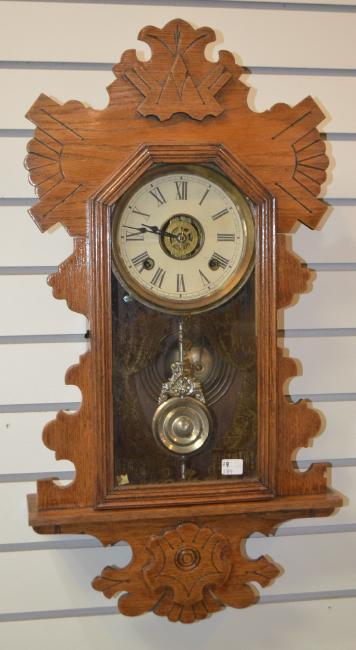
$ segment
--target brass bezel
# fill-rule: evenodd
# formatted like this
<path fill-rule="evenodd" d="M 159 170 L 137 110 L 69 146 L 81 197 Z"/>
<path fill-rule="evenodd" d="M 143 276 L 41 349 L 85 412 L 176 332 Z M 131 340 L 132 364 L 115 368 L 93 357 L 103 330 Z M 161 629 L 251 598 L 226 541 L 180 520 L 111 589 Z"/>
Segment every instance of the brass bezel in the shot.
<path fill-rule="evenodd" d="M 127 292 L 140 302 L 146 306 L 159 311 L 172 314 L 185 315 L 197 313 L 214 309 L 231 299 L 242 287 L 248 279 L 254 265 L 255 237 L 255 223 L 252 208 L 245 197 L 233 183 L 214 168 L 192 164 L 162 164 L 158 164 L 134 183 L 128 192 L 124 194 L 118 202 L 114 211 L 112 222 L 112 266 L 115 276 Z M 213 182 L 225 191 L 233 202 L 239 208 L 245 235 L 244 249 L 240 264 L 235 274 L 230 277 L 223 287 L 205 297 L 193 300 L 179 301 L 166 298 L 160 298 L 143 287 L 128 272 L 116 245 L 116 235 L 119 225 L 122 212 L 139 187 L 156 177 L 164 176 L 173 173 L 188 173 L 203 177 Z"/>

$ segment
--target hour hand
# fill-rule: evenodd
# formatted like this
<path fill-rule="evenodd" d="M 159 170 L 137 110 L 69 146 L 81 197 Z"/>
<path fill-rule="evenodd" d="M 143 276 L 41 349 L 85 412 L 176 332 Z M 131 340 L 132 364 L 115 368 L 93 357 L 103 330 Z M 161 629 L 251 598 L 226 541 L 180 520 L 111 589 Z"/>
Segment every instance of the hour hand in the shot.
<path fill-rule="evenodd" d="M 145 224 L 141 224 L 141 225 L 144 229 L 147 232 L 151 232 L 155 234 L 161 234 L 161 230 L 157 227 L 159 226 Z"/>
<path fill-rule="evenodd" d="M 139 233 L 143 233 L 147 232 L 147 228 L 145 227 L 134 227 L 126 225 L 125 225 L 122 227 L 135 230 L 139 232 Z"/>
<path fill-rule="evenodd" d="M 154 226 L 142 224 L 141 227 L 136 227 L 125 225 L 122 227 L 134 230 L 140 233 L 146 233 L 161 234 L 161 230 L 156 226 Z"/>

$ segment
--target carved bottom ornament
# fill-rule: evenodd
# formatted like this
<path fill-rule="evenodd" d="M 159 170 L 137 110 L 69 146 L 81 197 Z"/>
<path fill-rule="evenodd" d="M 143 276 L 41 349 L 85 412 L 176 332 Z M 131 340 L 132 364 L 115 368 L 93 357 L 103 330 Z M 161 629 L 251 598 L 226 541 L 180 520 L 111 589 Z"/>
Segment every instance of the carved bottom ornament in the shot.
<path fill-rule="evenodd" d="M 158 536 L 151 536 L 146 543 L 146 550 L 150 559 L 143 567 L 139 567 L 134 555 L 132 562 L 124 570 L 114 566 L 107 566 L 93 582 L 93 587 L 109 598 L 123 591 L 129 592 L 119 598 L 118 607 L 121 613 L 132 616 L 151 611 L 160 616 L 166 616 L 172 622 L 192 623 L 222 609 L 225 604 L 236 607 L 244 607 L 257 601 L 256 593 L 246 582 L 257 581 L 266 586 L 278 573 L 277 567 L 263 558 L 252 561 L 241 555 L 240 548 L 240 538 L 231 544 L 228 538 L 208 527 L 201 527 L 194 523 L 189 522 L 170 529 Z"/>

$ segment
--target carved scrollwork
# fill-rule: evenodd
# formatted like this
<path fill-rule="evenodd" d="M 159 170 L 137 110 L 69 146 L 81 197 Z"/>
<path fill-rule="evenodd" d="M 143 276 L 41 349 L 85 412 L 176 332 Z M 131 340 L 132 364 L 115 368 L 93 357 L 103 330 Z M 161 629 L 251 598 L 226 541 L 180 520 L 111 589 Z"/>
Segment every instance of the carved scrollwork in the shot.
<path fill-rule="evenodd" d="M 143 64 L 137 60 L 135 50 L 130 50 L 124 53 L 120 64 L 114 67 L 114 71 L 117 76 L 123 75 L 125 79 L 134 85 L 145 98 L 138 107 L 139 113 L 144 116 L 153 115 L 163 121 L 169 119 L 174 113 L 185 113 L 196 119 L 201 120 L 209 115 L 217 116 L 223 112 L 223 108 L 214 97 L 232 77 L 232 70 L 241 74 L 242 69 L 235 65 L 234 58 L 229 52 L 221 52 L 218 63 L 208 62 L 204 56 L 205 45 L 215 40 L 215 34 L 212 29 L 205 27 L 195 30 L 187 23 L 181 20 L 173 20 L 162 29 L 150 26 L 140 31 L 139 38 L 151 46 L 152 56 L 149 62 Z"/>
<path fill-rule="evenodd" d="M 325 117 L 312 98 L 308 97 L 293 107 L 279 103 L 263 113 L 255 113 L 247 104 L 248 87 L 238 80 L 244 69 L 236 64 L 231 53 L 220 50 L 218 62 L 211 62 L 205 56 L 206 45 L 215 39 L 214 31 L 206 26 L 196 30 L 183 20 L 173 20 L 161 29 L 149 26 L 143 29 L 139 36 L 151 46 L 152 56 L 148 62 L 139 62 L 135 50 L 128 50 L 114 69 L 117 78 L 109 87 L 110 105 L 100 111 L 93 110 L 74 100 L 62 105 L 42 93 L 26 115 L 37 126 L 34 137 L 29 143 L 26 165 L 40 200 L 30 210 L 32 217 L 43 231 L 60 221 L 72 236 L 87 236 L 86 202 L 109 177 L 145 142 L 170 143 L 188 141 L 195 145 L 216 142 L 224 145 L 278 200 L 278 232 L 289 232 L 298 219 L 310 227 L 316 227 L 327 207 L 318 197 L 321 185 L 325 180 L 328 161 L 323 140 L 316 127 Z M 164 123 L 152 128 L 152 122 L 141 117 L 155 115 Z M 223 113 L 222 121 L 206 120 L 202 131 L 199 121 L 209 116 L 217 118 Z M 173 157 L 165 162 L 185 161 L 173 151 Z M 181 113 L 195 118 L 188 122 Z"/>
<path fill-rule="evenodd" d="M 291 248 L 291 241 L 290 236 L 281 234 L 277 236 L 278 266 L 284 269 L 284 272 L 279 274 L 278 279 L 278 308 L 283 308 L 293 304 L 293 301 L 301 294 L 307 291 L 312 283 L 313 277 L 313 272 L 307 268 L 303 260 L 295 254 Z"/>
<path fill-rule="evenodd" d="M 226 581 L 231 571 L 231 548 L 228 539 L 220 534 L 214 532 L 208 527 L 201 528 L 193 523 L 185 523 L 172 530 L 166 531 L 163 535 L 152 537 L 146 548 L 152 556 L 152 560 L 143 570 L 144 578 L 150 589 L 157 592 L 163 589 L 165 593 L 156 613 L 163 615 L 168 615 L 169 620 L 179 620 L 188 621 L 197 618 L 204 618 L 212 611 L 217 611 L 222 606 L 213 595 L 213 587 L 223 585 Z"/>
<path fill-rule="evenodd" d="M 296 449 L 303 446 L 308 446 L 308 441 L 319 433 L 321 426 L 321 418 L 319 412 L 313 409 L 309 400 L 303 399 L 295 403 L 283 394 L 286 387 L 286 383 L 299 374 L 296 360 L 284 355 L 284 351 L 278 348 L 278 361 L 279 389 L 281 397 L 279 405 L 280 412 L 279 417 L 279 435 L 283 436 L 288 429 L 288 440 L 287 444 L 279 446 L 280 450 L 279 460 L 280 466 L 277 483 L 278 492 L 284 494 L 308 494 L 326 491 L 327 487 L 327 477 L 326 472 L 328 465 L 321 462 L 311 464 L 307 471 L 299 471 L 291 459 Z"/>
<path fill-rule="evenodd" d="M 290 170 L 292 172 L 283 178 L 275 179 L 275 190 L 279 199 L 286 203 L 286 206 L 294 204 L 294 209 L 300 211 L 299 220 L 311 227 L 316 227 L 326 208 L 325 204 L 317 198 L 320 192 L 321 186 L 326 179 L 326 170 L 329 165 L 329 160 L 325 153 L 325 144 L 320 133 L 315 127 L 324 117 L 322 111 L 311 97 L 307 97 L 292 108 L 284 104 L 276 104 L 271 110 L 271 114 L 278 116 L 279 121 L 283 117 L 284 124 L 271 133 L 271 143 L 277 146 L 287 146 L 294 162 Z"/>
<path fill-rule="evenodd" d="M 226 536 L 207 526 L 201 526 L 188 521 L 159 535 L 151 536 L 145 543 L 147 562 L 140 565 L 140 549 L 136 549 L 138 558 L 135 563 L 135 548 L 133 561 L 126 569 L 120 569 L 114 566 L 106 567 L 93 582 L 93 587 L 109 598 L 123 591 L 129 592 L 119 598 L 118 607 L 121 613 L 132 616 L 151 611 L 160 616 L 165 616 L 172 622 L 192 623 L 222 609 L 227 604 L 233 607 L 245 607 L 256 601 L 256 593 L 247 583 L 254 580 L 265 586 L 278 575 L 279 569 L 264 557 L 254 560 L 248 560 L 240 551 L 242 532 L 233 543 Z M 254 521 L 250 530 L 257 526 Z"/>

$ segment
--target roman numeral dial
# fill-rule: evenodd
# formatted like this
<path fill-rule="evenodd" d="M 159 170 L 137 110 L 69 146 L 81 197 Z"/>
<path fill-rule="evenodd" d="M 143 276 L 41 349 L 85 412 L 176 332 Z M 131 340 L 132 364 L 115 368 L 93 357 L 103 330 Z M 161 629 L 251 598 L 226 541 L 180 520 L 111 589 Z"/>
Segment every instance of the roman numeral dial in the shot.
<path fill-rule="evenodd" d="M 182 273 L 178 273 L 177 276 L 177 292 L 180 293 L 185 293 L 186 289 L 185 285 L 184 274 Z"/>
<path fill-rule="evenodd" d="M 159 287 L 161 290 L 166 273 L 162 268 L 158 267 L 153 276 L 151 280 L 151 284 L 154 286 Z"/>
<path fill-rule="evenodd" d="M 214 308 L 232 297 L 247 279 L 253 264 L 254 238 L 254 219 L 249 205 L 241 193 L 221 174 L 208 168 L 191 165 L 175 167 L 167 165 L 143 176 L 120 201 L 114 213 L 112 235 L 113 269 L 119 281 L 137 300 L 162 311 L 187 314 Z"/>
<path fill-rule="evenodd" d="M 158 205 L 159 206 L 160 206 L 166 203 L 166 200 L 163 194 L 161 189 L 158 186 L 154 188 L 150 190 L 149 189 L 149 194 L 157 201 Z"/>
<path fill-rule="evenodd" d="M 175 181 L 176 185 L 177 193 L 176 198 L 179 200 L 187 200 L 188 196 L 188 181 L 180 180 L 179 181 Z"/>
<path fill-rule="evenodd" d="M 131 259 L 131 263 L 136 267 L 138 268 L 138 272 L 140 273 L 143 271 L 145 263 L 149 259 L 149 255 L 147 251 L 144 251 Z"/>

